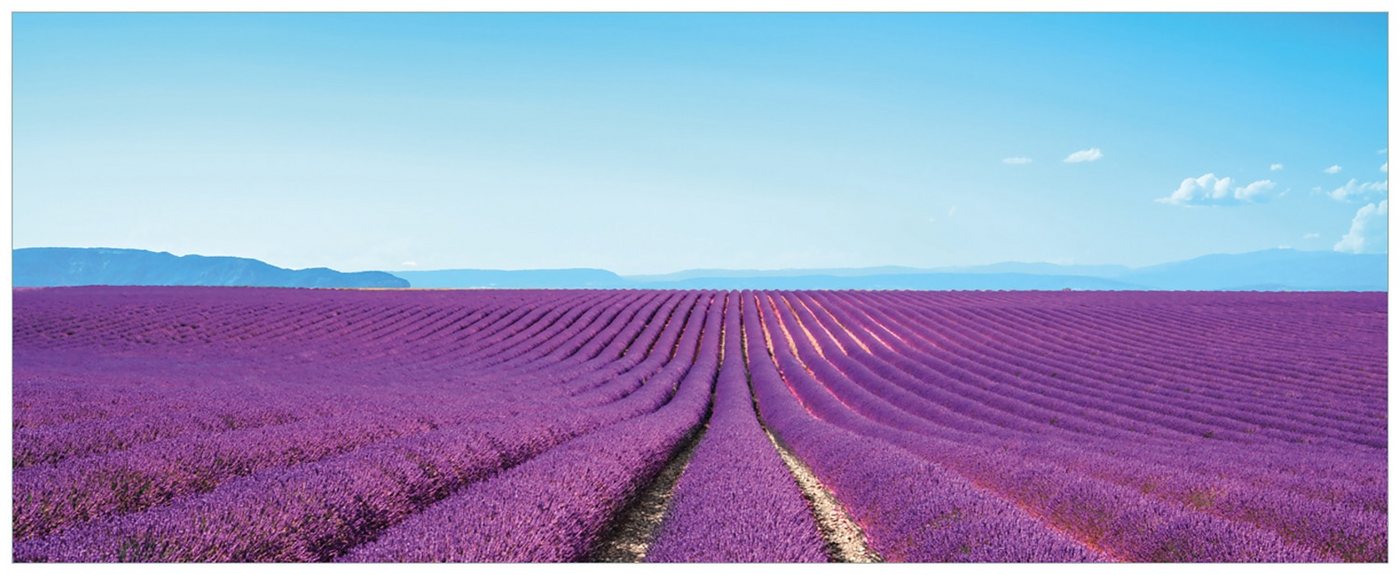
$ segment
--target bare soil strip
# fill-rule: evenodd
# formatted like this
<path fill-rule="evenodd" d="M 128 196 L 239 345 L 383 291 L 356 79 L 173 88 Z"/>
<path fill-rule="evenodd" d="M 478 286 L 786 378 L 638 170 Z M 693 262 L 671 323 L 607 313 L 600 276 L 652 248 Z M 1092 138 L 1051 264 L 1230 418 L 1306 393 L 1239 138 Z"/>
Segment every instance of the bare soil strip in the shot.
<path fill-rule="evenodd" d="M 620 563 L 637 563 L 642 562 L 670 505 L 676 484 L 708 428 L 708 421 L 700 429 L 693 433 L 680 450 L 658 474 L 651 484 L 640 492 L 634 501 L 627 506 L 584 561 L 589 562 Z"/>
<path fill-rule="evenodd" d="M 867 543 L 863 532 L 830 492 L 825 488 L 809 468 L 778 441 L 765 422 L 753 389 L 752 376 L 748 375 L 751 400 L 760 425 L 794 478 L 808 503 L 819 531 L 826 543 L 828 558 L 834 563 L 874 563 L 883 562 L 883 558 Z M 773 342 L 768 330 L 762 329 L 766 345 L 772 357 Z M 746 376 L 752 359 L 745 354 Z M 742 331 L 746 351 L 748 329 Z"/>
<path fill-rule="evenodd" d="M 850 563 L 875 563 L 884 561 L 880 555 L 867 544 L 863 532 L 834 497 L 820 482 L 808 467 L 784 447 L 765 426 L 765 432 L 796 480 L 805 498 L 811 507 L 820 533 L 827 543 L 828 556 L 833 562 Z"/>

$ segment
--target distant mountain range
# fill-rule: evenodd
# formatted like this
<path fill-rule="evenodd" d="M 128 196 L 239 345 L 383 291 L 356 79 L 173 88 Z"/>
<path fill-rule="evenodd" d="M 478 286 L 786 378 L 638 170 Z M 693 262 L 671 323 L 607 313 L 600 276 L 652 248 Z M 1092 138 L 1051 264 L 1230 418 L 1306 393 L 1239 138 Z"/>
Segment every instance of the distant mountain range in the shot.
<path fill-rule="evenodd" d="M 509 270 L 493 270 L 471 269 L 424 271 L 396 271 L 391 273 L 406 280 L 415 288 L 457 288 L 470 287 L 493 288 L 617 288 L 636 287 L 633 282 L 607 270 L 582 268 L 572 269 Z"/>
<path fill-rule="evenodd" d="M 636 287 L 675 289 L 891 289 L 926 290 L 1057 290 L 1061 289 L 1106 290 L 1141 289 L 1132 285 L 1110 279 L 1085 276 L 984 273 L 949 273 L 939 272 L 881 273 L 860 275 L 853 270 L 848 274 L 818 274 L 696 277 L 681 280 L 638 282 Z"/>
<path fill-rule="evenodd" d="M 690 289 L 907 289 L 930 290 L 1225 290 L 1283 291 L 1386 291 L 1388 255 L 1278 249 L 1239 254 L 1216 254 L 1182 261 L 1138 268 L 1116 265 L 1068 265 L 1010 262 L 979 266 L 934 268 L 884 267 L 775 270 L 698 269 L 658 275 L 622 276 L 600 269 L 534 270 L 522 271 L 460 270 L 394 272 L 418 287 L 625 288 Z"/>
<path fill-rule="evenodd" d="M 248 258 L 183 256 L 137 250 L 98 248 L 29 248 L 14 250 L 15 287 L 90 285 L 232 285 L 291 287 L 531 288 L 536 289 L 601 288 L 666 289 L 907 289 L 930 290 L 1219 290 L 1294 291 L 1387 291 L 1387 255 L 1300 251 L 1280 249 L 1238 254 L 1215 254 L 1182 261 L 1137 268 L 1113 265 L 1066 265 L 1010 262 L 981 266 L 933 268 L 885 267 L 777 270 L 689 270 L 663 275 L 623 276 L 601 269 L 480 270 L 476 269 L 344 273 L 324 268 L 288 270 Z"/>
<path fill-rule="evenodd" d="M 211 257 L 196 255 L 176 256 L 171 253 L 129 249 L 95 248 L 26 248 L 13 251 L 13 281 L 15 287 L 44 287 L 90 285 L 245 286 L 324 288 L 409 288 L 409 281 L 384 272 L 345 273 L 325 268 L 293 270 L 277 267 L 255 259 L 232 257 Z"/>

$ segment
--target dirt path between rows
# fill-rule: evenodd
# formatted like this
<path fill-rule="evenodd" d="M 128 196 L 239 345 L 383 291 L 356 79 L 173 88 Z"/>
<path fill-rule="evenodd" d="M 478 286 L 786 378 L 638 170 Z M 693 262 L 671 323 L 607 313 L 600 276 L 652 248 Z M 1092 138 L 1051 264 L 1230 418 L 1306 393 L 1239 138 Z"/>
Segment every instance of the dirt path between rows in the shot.
<path fill-rule="evenodd" d="M 708 422 L 688 438 L 681 449 L 658 474 L 655 478 L 619 516 L 585 561 L 590 562 L 635 563 L 642 562 L 670 505 L 676 484 L 708 428 Z"/>
<path fill-rule="evenodd" d="M 769 430 L 764 430 L 794 477 L 811 508 L 819 530 L 827 545 L 828 556 L 833 562 L 852 563 L 874 563 L 883 561 L 880 555 L 868 545 L 861 529 L 849 516 L 835 498 L 820 482 L 808 467 L 784 447 Z"/>

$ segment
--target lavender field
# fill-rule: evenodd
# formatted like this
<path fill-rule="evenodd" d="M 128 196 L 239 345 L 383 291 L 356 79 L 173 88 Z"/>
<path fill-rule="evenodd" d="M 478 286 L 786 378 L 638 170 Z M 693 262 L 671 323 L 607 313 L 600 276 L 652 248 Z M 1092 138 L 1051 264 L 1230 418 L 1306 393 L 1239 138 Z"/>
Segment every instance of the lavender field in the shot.
<path fill-rule="evenodd" d="M 14 291 L 14 560 L 24 562 L 198 561 L 481 562 L 559 561 L 1236 562 L 1378 562 L 1387 560 L 1386 297 L 1384 293 L 1121 292 L 392 291 L 219 288 L 87 287 Z"/>

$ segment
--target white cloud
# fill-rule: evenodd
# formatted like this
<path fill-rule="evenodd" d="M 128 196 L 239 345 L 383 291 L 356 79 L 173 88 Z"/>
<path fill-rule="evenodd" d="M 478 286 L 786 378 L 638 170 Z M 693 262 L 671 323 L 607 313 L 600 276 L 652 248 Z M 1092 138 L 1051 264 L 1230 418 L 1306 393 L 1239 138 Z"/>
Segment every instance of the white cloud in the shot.
<path fill-rule="evenodd" d="M 1284 164 L 1280 163 L 1274 163 L 1269 166 L 1269 171 L 1280 171 L 1284 169 Z"/>
<path fill-rule="evenodd" d="M 1232 186 L 1233 181 L 1230 177 L 1220 178 L 1211 172 L 1195 178 L 1186 178 L 1170 196 L 1157 199 L 1159 203 L 1184 206 L 1201 205 L 1226 205 L 1251 202 L 1268 197 L 1270 191 L 1276 187 L 1276 183 L 1269 180 L 1258 180 L 1243 186 Z"/>
<path fill-rule="evenodd" d="M 1335 165 L 1335 164 L 1323 170 L 1324 173 L 1331 174 L 1336 174 L 1343 170 L 1339 165 Z"/>
<path fill-rule="evenodd" d="M 1388 161 L 1387 161 L 1380 166 L 1380 171 L 1383 172 L 1388 173 Z"/>
<path fill-rule="evenodd" d="M 1388 200 L 1383 200 L 1378 203 L 1363 206 L 1356 213 L 1353 219 L 1349 231 L 1333 247 L 1334 251 L 1355 253 L 1370 252 L 1382 252 L 1386 251 L 1388 240 L 1387 222 L 1388 218 Z"/>
<path fill-rule="evenodd" d="M 950 219 L 951 218 L 956 214 L 958 210 L 957 206 L 953 206 L 948 209 L 947 215 Z"/>
<path fill-rule="evenodd" d="M 1021 165 L 1028 164 L 1032 163 L 1033 159 L 1026 157 L 1017 156 L 1013 157 L 1004 158 L 1002 161 L 1003 164 L 1012 165 Z"/>
<path fill-rule="evenodd" d="M 1275 183 L 1269 180 L 1258 180 L 1251 183 L 1242 188 L 1236 188 L 1235 193 L 1235 197 L 1242 201 L 1253 201 L 1254 198 L 1262 196 L 1266 192 L 1275 188 Z"/>
<path fill-rule="evenodd" d="M 1096 161 L 1102 158 L 1103 154 L 1099 148 L 1091 148 L 1089 149 L 1081 150 L 1074 152 L 1065 158 L 1062 162 L 1069 163 L 1079 163 Z"/>
<path fill-rule="evenodd" d="M 400 264 L 400 265 L 404 267 L 417 267 L 418 263 L 414 261 L 405 261 Z"/>
<path fill-rule="evenodd" d="M 1302 239 L 1307 240 L 1317 239 L 1320 238 L 1320 233 L 1314 232 L 1305 233 L 1302 237 Z"/>
<path fill-rule="evenodd" d="M 1388 153 L 1388 148 L 1382 148 L 1378 150 L 1377 149 L 1377 154 L 1380 155 L 1384 155 Z"/>
<path fill-rule="evenodd" d="M 1369 182 L 1360 182 L 1356 179 L 1352 178 L 1343 186 L 1326 193 L 1332 198 L 1339 201 L 1346 201 L 1354 197 L 1369 195 L 1373 192 L 1388 193 L 1388 180 Z"/>

